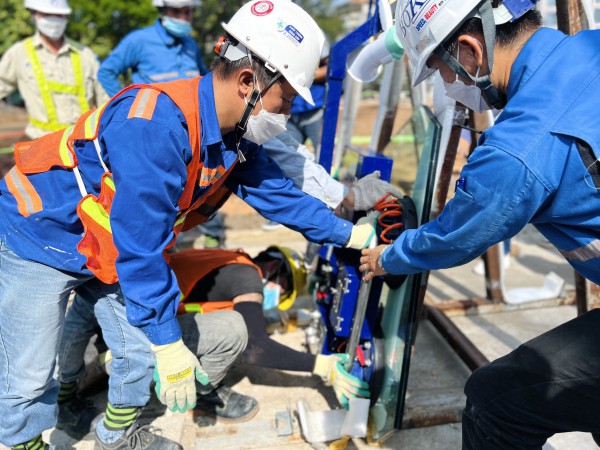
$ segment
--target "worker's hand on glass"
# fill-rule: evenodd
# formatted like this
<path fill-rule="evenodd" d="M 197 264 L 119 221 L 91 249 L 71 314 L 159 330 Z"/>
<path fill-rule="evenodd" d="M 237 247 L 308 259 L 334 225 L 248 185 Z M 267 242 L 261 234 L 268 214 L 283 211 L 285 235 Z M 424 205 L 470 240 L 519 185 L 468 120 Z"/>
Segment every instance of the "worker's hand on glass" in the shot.
<path fill-rule="evenodd" d="M 370 281 L 373 277 L 387 274 L 381 263 L 381 256 L 385 249 L 388 248 L 388 245 L 381 245 L 371 249 L 363 249 L 362 252 L 359 269 L 363 274 L 363 281 Z"/>
<path fill-rule="evenodd" d="M 177 342 L 164 345 L 152 345 L 151 347 L 156 357 L 154 379 L 156 383 L 155 390 L 159 400 L 174 412 L 184 412 L 195 407 L 196 403 L 196 394 L 195 379 L 205 386 L 209 383 L 209 379 L 196 356 L 185 346 L 180 338 Z"/>
<path fill-rule="evenodd" d="M 350 358 L 347 354 L 337 354 L 325 355 L 319 354 L 317 356 L 313 373 L 320 376 L 326 384 L 332 386 L 339 402 L 347 410 L 349 407 L 349 400 L 352 398 L 369 398 L 370 394 L 367 383 L 348 373 L 344 367 Z"/>
<path fill-rule="evenodd" d="M 376 171 L 356 181 L 342 202 L 345 207 L 359 211 L 365 211 L 373 208 L 376 203 L 383 197 L 388 194 L 400 199 L 404 195 L 400 189 L 387 182 L 380 179 L 381 175 L 379 171 Z"/>
<path fill-rule="evenodd" d="M 377 238 L 375 237 L 376 231 L 376 221 L 380 214 L 379 212 L 374 210 L 357 221 L 357 223 L 353 226 L 349 240 L 345 247 L 359 250 L 366 248 L 370 245 L 372 239 Z"/>

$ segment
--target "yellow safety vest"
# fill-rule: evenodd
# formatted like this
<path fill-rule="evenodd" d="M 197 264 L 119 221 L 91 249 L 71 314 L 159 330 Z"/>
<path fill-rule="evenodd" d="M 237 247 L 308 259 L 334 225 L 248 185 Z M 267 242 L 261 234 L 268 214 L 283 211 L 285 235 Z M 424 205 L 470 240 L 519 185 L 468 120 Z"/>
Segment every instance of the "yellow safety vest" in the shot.
<path fill-rule="evenodd" d="M 48 117 L 48 121 L 44 122 L 37 120 L 30 116 L 29 119 L 32 124 L 38 128 L 50 131 L 55 131 L 63 129 L 72 124 L 63 124 L 59 123 L 55 106 L 52 97 L 52 92 L 76 95 L 78 99 L 81 109 L 81 113 L 87 112 L 90 108 L 85 95 L 85 89 L 83 75 L 83 71 L 79 54 L 77 51 L 71 51 L 71 60 L 76 84 L 72 85 L 47 80 L 44 74 L 43 69 L 35 49 L 32 38 L 27 38 L 24 43 L 29 61 L 32 66 L 34 75 L 36 79 L 46 111 Z"/>

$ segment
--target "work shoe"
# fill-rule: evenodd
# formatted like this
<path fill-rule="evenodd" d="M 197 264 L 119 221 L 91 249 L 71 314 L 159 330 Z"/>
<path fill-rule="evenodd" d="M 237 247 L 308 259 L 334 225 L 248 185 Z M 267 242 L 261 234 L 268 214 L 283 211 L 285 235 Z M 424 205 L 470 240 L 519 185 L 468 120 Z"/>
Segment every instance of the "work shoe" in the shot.
<path fill-rule="evenodd" d="M 96 418 L 100 416 L 102 411 L 94 406 L 92 402 L 77 395 L 70 400 L 59 405 L 59 409 L 57 423 L 55 428 L 64 432 L 75 439 L 80 440 L 90 432 L 92 424 Z"/>
<path fill-rule="evenodd" d="M 252 397 L 237 393 L 227 386 L 222 385 L 207 394 L 198 394 L 195 410 L 196 411 L 215 416 L 219 421 L 232 423 L 236 423 L 248 421 L 256 415 L 259 409 L 258 402 Z"/>
<path fill-rule="evenodd" d="M 148 425 L 141 426 L 136 422 L 126 430 L 123 436 L 113 443 L 106 443 L 101 440 L 96 430 L 96 441 L 94 450 L 183 450 L 182 446 L 171 440 L 160 436 L 154 433 L 159 429 Z"/>

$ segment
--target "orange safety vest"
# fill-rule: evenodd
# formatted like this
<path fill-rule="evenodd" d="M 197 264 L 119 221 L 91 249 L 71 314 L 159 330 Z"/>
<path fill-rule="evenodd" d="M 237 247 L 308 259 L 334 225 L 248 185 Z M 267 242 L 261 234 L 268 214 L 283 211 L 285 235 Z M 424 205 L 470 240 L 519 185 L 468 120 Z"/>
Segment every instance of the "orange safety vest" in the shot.
<path fill-rule="evenodd" d="M 193 157 L 187 166 L 187 181 L 178 203 L 179 212 L 173 227 L 175 237 L 167 248 L 173 246 L 179 233 L 207 220 L 227 199 L 231 193 L 222 184 L 238 161 L 227 170 L 223 167 L 207 168 L 200 162 L 200 123 L 198 91 L 200 77 L 196 78 L 149 85 L 134 85 L 125 89 L 99 108 L 83 114 L 74 125 L 64 130 L 55 132 L 30 142 L 17 143 L 14 152 L 16 165 L 14 169 L 17 177 L 48 171 L 54 167 L 72 169 L 77 180 L 83 197 L 77 206 L 77 213 L 84 227 L 84 235 L 78 246 L 78 251 L 87 257 L 86 267 L 104 283 L 111 284 L 119 281 L 115 266 L 118 252 L 114 244 L 110 222 L 110 211 L 116 188 L 110 173 L 100 157 L 98 134 L 99 123 L 107 104 L 131 89 L 139 89 L 127 117 L 151 120 L 159 93 L 167 94 L 181 110 L 186 118 Z M 86 193 L 77 167 L 78 163 L 73 144 L 76 140 L 94 141 L 100 161 L 106 170 L 101 180 L 101 190 L 98 196 Z M 193 194 L 197 183 L 203 187 L 210 186 L 205 194 L 192 203 Z M 14 196 L 20 198 L 21 194 L 15 188 Z"/>
<path fill-rule="evenodd" d="M 243 250 L 205 249 L 189 249 L 183 251 L 167 254 L 166 258 L 170 266 L 173 270 L 176 276 L 182 295 L 180 302 L 180 308 L 181 312 L 185 312 L 185 308 L 184 301 L 189 305 L 192 303 L 186 301 L 196 284 L 204 277 L 215 270 L 229 264 L 246 264 L 255 268 L 262 278 L 262 271 Z M 192 305 L 199 305 L 202 312 L 206 313 L 221 310 L 233 309 L 233 303 L 232 299 L 224 299 L 224 301 L 217 301 L 193 303 Z"/>

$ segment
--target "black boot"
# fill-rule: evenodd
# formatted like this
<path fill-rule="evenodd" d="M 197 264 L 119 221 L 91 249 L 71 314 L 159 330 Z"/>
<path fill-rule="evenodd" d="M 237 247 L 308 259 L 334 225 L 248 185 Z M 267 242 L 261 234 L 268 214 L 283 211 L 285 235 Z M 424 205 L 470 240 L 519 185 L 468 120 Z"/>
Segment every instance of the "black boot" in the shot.
<path fill-rule="evenodd" d="M 259 409 L 258 402 L 254 398 L 237 393 L 227 386 L 222 385 L 209 393 L 197 395 L 197 402 L 195 410 L 211 415 L 215 416 L 219 421 L 231 423 L 236 423 L 248 421 L 256 415 Z"/>
<path fill-rule="evenodd" d="M 70 400 L 59 405 L 59 410 L 56 428 L 63 431 L 75 439 L 80 440 L 90 431 L 92 423 L 101 415 L 102 411 L 94 406 L 92 402 L 77 395 Z"/>

